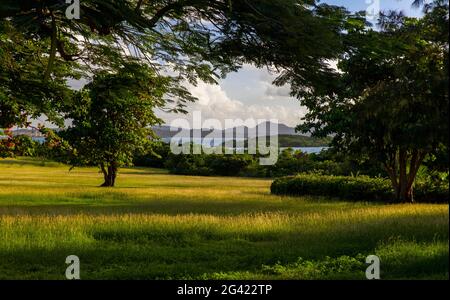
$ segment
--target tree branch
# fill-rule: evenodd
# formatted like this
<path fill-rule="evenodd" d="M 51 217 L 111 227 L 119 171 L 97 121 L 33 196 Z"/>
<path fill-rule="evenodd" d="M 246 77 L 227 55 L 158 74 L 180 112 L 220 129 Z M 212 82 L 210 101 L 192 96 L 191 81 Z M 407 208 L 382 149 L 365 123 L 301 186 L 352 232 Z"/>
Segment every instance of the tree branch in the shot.
<path fill-rule="evenodd" d="M 202 0 L 178 0 L 180 1 L 173 2 L 169 4 L 157 11 L 153 17 L 147 23 L 150 28 L 152 28 L 156 26 L 156 25 L 159 21 L 161 19 L 171 11 L 178 9 L 180 9 L 187 6 L 192 6 L 196 4 L 196 3 L 205 2 Z"/>
<path fill-rule="evenodd" d="M 49 59 L 48 63 L 47 68 L 44 75 L 44 81 L 48 81 L 50 77 L 51 72 L 53 68 L 54 62 L 56 57 L 57 45 L 57 27 L 55 18 L 53 14 L 51 14 L 51 31 L 52 29 L 51 36 L 51 46 Z"/>
<path fill-rule="evenodd" d="M 138 12 L 140 9 L 142 5 L 144 0 L 139 0 L 135 9 L 135 12 Z"/>

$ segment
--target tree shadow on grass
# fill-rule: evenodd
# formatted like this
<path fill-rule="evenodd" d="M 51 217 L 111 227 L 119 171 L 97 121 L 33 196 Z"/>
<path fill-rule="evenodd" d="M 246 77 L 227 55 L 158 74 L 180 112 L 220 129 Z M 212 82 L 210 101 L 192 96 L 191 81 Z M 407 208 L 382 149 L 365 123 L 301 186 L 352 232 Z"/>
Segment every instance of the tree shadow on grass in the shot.
<path fill-rule="evenodd" d="M 252 232 L 224 231 L 220 227 L 156 229 L 150 226 L 135 229 L 131 231 L 126 226 L 122 228 L 93 228 L 87 233 L 91 239 L 88 243 L 65 243 L 47 248 L 35 247 L 31 243 L 25 248 L 0 249 L 0 279 L 64 279 L 65 259 L 68 255 L 77 255 L 81 259 L 82 279 L 196 279 L 200 278 L 217 279 L 218 273 L 224 274 L 221 278 L 238 279 L 243 276 L 248 279 L 261 274 L 274 278 L 287 276 L 291 279 L 304 279 L 305 266 L 309 271 L 316 266 L 319 273 L 312 274 L 324 280 L 327 275 L 333 277 L 333 272 L 327 272 L 326 268 L 334 268 L 343 272 L 348 268 L 347 259 L 341 267 L 338 259 L 335 264 L 333 259 L 345 256 L 356 257 L 360 254 L 365 255 L 376 254 L 381 256 L 383 277 L 388 279 L 441 277 L 448 273 L 448 233 L 444 227 L 440 230 L 441 236 L 437 240 L 432 229 L 437 227 L 433 224 L 426 226 L 434 216 L 430 215 L 413 222 L 405 217 L 396 218 L 397 223 L 391 218 L 359 226 L 358 230 L 339 226 L 295 232 L 283 231 Z M 353 270 L 348 279 L 358 279 L 364 270 Z M 299 257 L 312 262 L 306 264 L 297 264 Z M 282 267 L 264 269 L 263 265 L 273 266 L 277 264 Z M 443 244 L 436 250 L 434 245 L 436 241 Z"/>
<path fill-rule="evenodd" d="M 109 202 L 100 205 L 94 204 L 85 204 L 35 205 L 16 205 L 0 206 L 0 215 L 62 215 L 66 216 L 80 214 L 105 215 L 132 214 L 161 214 L 173 216 L 179 215 L 202 214 L 220 216 L 233 216 L 245 214 L 289 212 L 289 208 L 280 207 L 278 204 L 248 202 L 240 203 L 214 201 L 214 203 L 208 203 L 204 201 L 163 200 L 152 200 L 151 202 L 143 203 L 136 203 L 125 205 L 121 203 L 116 204 Z"/>
<path fill-rule="evenodd" d="M 4 165 L 9 166 L 17 165 L 20 166 L 31 166 L 48 167 L 61 166 L 65 166 L 62 164 L 54 161 L 48 160 L 38 160 L 31 158 L 10 159 L 8 158 L 0 158 L 0 166 Z M 66 167 L 70 168 L 69 166 Z"/>

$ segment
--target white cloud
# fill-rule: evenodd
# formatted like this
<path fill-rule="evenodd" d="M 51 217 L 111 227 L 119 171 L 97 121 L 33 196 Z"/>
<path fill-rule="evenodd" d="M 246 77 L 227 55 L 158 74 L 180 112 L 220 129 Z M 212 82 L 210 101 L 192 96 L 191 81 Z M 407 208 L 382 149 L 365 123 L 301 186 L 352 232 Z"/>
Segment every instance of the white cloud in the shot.
<path fill-rule="evenodd" d="M 276 104 L 266 105 L 268 104 L 249 103 L 231 98 L 226 92 L 221 85 L 212 85 L 201 82 L 196 86 L 189 86 L 189 89 L 193 95 L 199 99 L 196 103 L 188 105 L 187 109 L 189 113 L 187 115 L 177 114 L 169 114 L 161 112 L 157 114 L 168 124 L 173 120 L 179 118 L 186 119 L 192 126 L 192 111 L 200 111 L 202 116 L 202 121 L 209 119 L 217 119 L 225 126 L 225 119 L 241 119 L 245 120 L 249 118 L 257 120 L 262 119 L 266 120 L 275 119 L 279 120 L 279 123 L 283 123 L 289 126 L 294 126 L 298 124 L 301 117 L 304 113 L 299 105 L 297 109 L 293 109 L 284 105 Z M 251 90 L 257 88 L 262 97 L 266 100 L 278 97 L 286 97 L 286 88 L 275 88 L 269 89 L 271 85 L 262 80 L 258 87 L 248 86 Z"/>
<path fill-rule="evenodd" d="M 271 99 L 275 99 L 281 97 L 286 97 L 290 98 L 290 91 L 291 93 L 290 87 L 289 85 L 285 85 L 281 87 L 278 87 L 274 85 L 270 85 L 266 87 L 265 95 L 267 96 Z"/>
<path fill-rule="evenodd" d="M 166 124 L 170 124 L 172 120 L 180 118 L 187 119 L 192 125 L 192 112 L 197 111 L 201 111 L 203 121 L 207 119 L 218 119 L 224 127 L 226 119 L 240 119 L 245 120 L 251 118 L 256 120 L 260 119 L 269 120 L 278 118 L 279 122 L 293 127 L 300 123 L 300 119 L 305 113 L 305 109 L 300 106 L 297 100 L 289 96 L 290 88 L 288 85 L 280 87 L 274 86 L 272 83 L 276 76 L 265 69 L 259 69 L 251 65 L 246 65 L 238 72 L 230 74 L 226 79 L 220 81 L 220 85 L 211 85 L 200 81 L 197 86 L 188 85 L 188 89 L 200 100 L 194 103 L 190 103 L 187 108 L 188 114 L 166 113 L 158 110 L 157 114 Z M 68 83 L 75 89 L 79 89 L 87 82 L 73 80 Z M 33 125 L 43 123 L 50 127 L 45 116 L 41 116 L 40 118 L 33 120 Z"/>

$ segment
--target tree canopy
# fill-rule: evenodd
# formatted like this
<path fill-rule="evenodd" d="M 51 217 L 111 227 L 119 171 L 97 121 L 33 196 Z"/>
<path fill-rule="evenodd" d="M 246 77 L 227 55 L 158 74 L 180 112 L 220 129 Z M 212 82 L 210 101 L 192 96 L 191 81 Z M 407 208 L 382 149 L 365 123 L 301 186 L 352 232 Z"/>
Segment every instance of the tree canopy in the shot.
<path fill-rule="evenodd" d="M 48 56 L 49 46 L 45 40 L 35 40 L 27 38 L 10 23 L 0 20 L 0 128 L 9 128 L 15 125 L 26 127 L 30 117 L 38 117 L 42 114 L 45 114 L 54 121 L 61 121 L 56 114 L 59 108 L 66 102 L 70 101 L 72 93 L 67 83 L 67 77 L 78 78 L 80 74 L 72 68 L 73 63 L 59 60 L 54 63 L 52 80 L 47 82 L 42 80 L 48 61 Z"/>
<path fill-rule="evenodd" d="M 151 69 L 143 67 L 136 63 L 126 65 L 114 74 L 106 72 L 98 73 L 93 80 L 75 95 L 75 105 L 68 107 L 67 117 L 72 120 L 72 125 L 60 135 L 68 142 L 73 150 L 70 163 L 74 165 L 98 165 L 105 176 L 103 186 L 114 186 L 118 168 L 125 164 L 131 164 L 134 155 L 140 151 L 147 150 L 152 133 L 148 126 L 157 124 L 160 120 L 154 115 L 154 108 L 164 105 L 163 97 L 166 92 L 166 83 L 169 78 L 156 75 Z"/>
<path fill-rule="evenodd" d="M 314 0 L 282 0 L 277 1 L 261 0 L 159 0 L 155 1 L 137 0 L 80 0 L 80 19 L 68 19 L 65 14 L 68 4 L 63 0 L 3 0 L 0 5 L 1 35 L 9 34 L 1 40 L 8 42 L 13 35 L 16 39 L 13 53 L 17 53 L 26 46 L 41 47 L 28 49 L 27 61 L 22 63 L 20 57 L 12 57 L 14 64 L 28 66 L 31 70 L 21 70 L 19 74 L 32 74 L 34 87 L 25 89 L 37 92 L 37 97 L 30 98 L 23 95 L 8 81 L 9 74 L 1 75 L 0 94 L 8 94 L 8 101 L 2 96 L 2 119 L 9 110 L 8 116 L 14 115 L 13 120 L 1 121 L 3 125 L 16 122 L 39 113 L 44 113 L 52 120 L 57 120 L 59 103 L 63 102 L 61 94 L 67 89 L 62 79 L 76 78 L 82 75 L 89 81 L 96 72 L 105 71 L 113 72 L 136 58 L 162 74 L 171 74 L 171 80 L 166 83 L 171 87 L 171 96 L 166 98 L 168 110 L 182 111 L 185 103 L 194 100 L 187 90 L 179 83 L 187 81 L 195 84 L 197 80 L 213 82 L 230 71 L 237 69 L 245 62 L 277 69 L 282 72 L 277 84 L 287 83 L 294 75 L 298 84 L 313 90 L 330 81 L 323 78 L 331 73 L 327 61 L 335 58 L 342 47 L 340 36 L 344 30 L 347 13 L 344 9 L 323 4 L 318 5 Z M 4 28 L 12 28 L 14 33 L 8 33 Z M 6 70 L 13 68 L 3 61 Z M 39 103 L 36 98 L 49 99 Z M 63 97 L 68 102 L 70 97 Z"/>
<path fill-rule="evenodd" d="M 438 151 L 442 144 L 448 148 L 448 110 L 449 106 L 448 91 L 449 78 L 448 59 L 448 2 L 439 0 L 426 7 L 424 17 L 420 19 L 410 18 L 394 13 L 383 14 L 380 19 L 380 31 L 369 28 L 360 28 L 350 32 L 346 39 L 347 48 L 340 60 L 339 67 L 342 72 L 339 77 L 338 88 L 324 94 L 303 98 L 302 103 L 310 109 L 299 129 L 312 132 L 319 136 L 334 135 L 334 145 L 342 150 L 366 155 L 383 163 L 395 189 L 398 200 L 412 201 L 412 186 L 418 170 L 426 155 Z"/>

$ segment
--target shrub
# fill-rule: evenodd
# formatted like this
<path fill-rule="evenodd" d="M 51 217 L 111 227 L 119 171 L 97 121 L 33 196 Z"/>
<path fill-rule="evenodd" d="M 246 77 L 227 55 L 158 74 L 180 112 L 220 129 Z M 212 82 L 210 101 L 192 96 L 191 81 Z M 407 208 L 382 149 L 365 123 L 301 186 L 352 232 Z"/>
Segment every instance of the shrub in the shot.
<path fill-rule="evenodd" d="M 21 135 L 13 136 L 11 131 L 6 131 L 6 138 L 0 139 L 0 157 L 4 158 L 8 157 L 23 156 L 35 156 L 39 144 L 31 139 L 31 137 L 25 135 Z"/>
<path fill-rule="evenodd" d="M 228 176 L 237 176 L 248 166 L 253 162 L 253 157 L 247 154 L 243 155 L 205 154 L 175 154 L 169 153 L 165 162 L 164 165 L 170 172 L 174 174 L 209 176 L 213 175 Z"/>
<path fill-rule="evenodd" d="M 170 152 L 170 148 L 169 144 L 156 142 L 152 146 L 150 151 L 146 153 L 142 154 L 136 153 L 133 159 L 133 165 L 141 167 L 164 168 L 165 163 L 167 160 Z"/>
<path fill-rule="evenodd" d="M 245 167 L 239 174 L 239 176 L 246 177 L 263 178 L 267 177 L 271 177 L 269 170 L 267 167 L 259 164 L 258 160 L 253 160 L 250 164 Z"/>
<path fill-rule="evenodd" d="M 15 145 L 14 154 L 17 156 L 34 156 L 36 153 L 38 147 L 38 143 L 33 141 L 31 137 L 24 135 L 19 135 L 14 137 L 13 138 L 12 140 Z"/>
<path fill-rule="evenodd" d="M 438 182 L 434 181 L 418 181 L 414 187 L 414 197 L 418 202 L 439 203 L 449 203 L 449 181 L 442 181 Z"/>
<path fill-rule="evenodd" d="M 50 129 L 41 127 L 40 131 L 45 134 L 45 142 L 41 144 L 37 143 L 36 146 L 35 156 L 43 158 L 52 160 L 63 163 L 70 163 L 71 159 L 76 156 L 76 152 L 68 143 L 64 138 L 64 131 L 60 131 L 56 132 Z"/>
<path fill-rule="evenodd" d="M 205 159 L 205 164 L 212 170 L 214 175 L 229 176 L 236 176 L 240 174 L 245 168 L 251 164 L 253 159 L 251 155 L 246 154 L 240 155 L 222 155 L 215 154 L 211 155 L 207 155 Z"/>
<path fill-rule="evenodd" d="M 390 181 L 382 178 L 372 178 L 365 176 L 352 177 L 342 176 L 331 176 L 312 174 L 304 174 L 300 175 L 280 178 L 274 181 L 271 186 L 271 191 L 273 194 L 298 196 L 305 195 L 328 196 L 353 201 L 363 200 L 370 201 L 392 201 L 394 196 Z M 448 187 L 443 184 L 437 186 L 426 182 L 416 183 L 415 190 L 415 198 L 417 202 L 448 202 Z"/>
<path fill-rule="evenodd" d="M 165 166 L 172 174 L 187 175 L 208 176 L 213 175 L 212 169 L 205 165 L 205 155 L 181 154 L 177 155 L 173 154 L 170 154 L 166 162 L 165 161 Z"/>
<path fill-rule="evenodd" d="M 13 141 L 13 136 L 11 131 L 6 129 L 4 130 L 0 129 L 0 136 L 5 135 L 5 137 L 0 138 L 0 158 L 14 157 L 14 153 L 15 145 Z"/>

